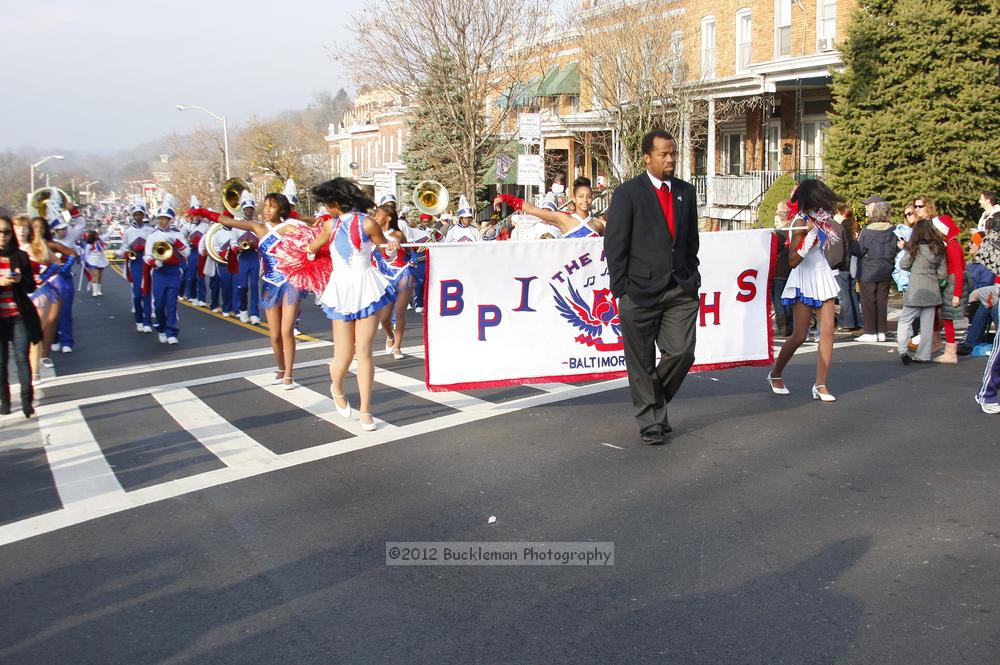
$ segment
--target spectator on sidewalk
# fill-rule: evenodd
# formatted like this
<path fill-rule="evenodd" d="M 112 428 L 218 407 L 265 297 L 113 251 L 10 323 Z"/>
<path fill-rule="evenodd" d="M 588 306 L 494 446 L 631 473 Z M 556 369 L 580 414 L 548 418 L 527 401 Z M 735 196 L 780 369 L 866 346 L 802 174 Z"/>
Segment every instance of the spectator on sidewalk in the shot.
<path fill-rule="evenodd" d="M 984 211 L 981 216 L 977 225 L 977 231 L 984 233 L 987 231 L 1000 231 L 1000 204 L 998 204 L 998 196 L 993 192 L 987 192 L 985 191 L 980 193 L 979 204 Z"/>
<path fill-rule="evenodd" d="M 983 301 L 980 297 L 972 298 L 981 289 L 992 286 L 996 281 L 996 275 L 982 264 L 974 260 L 966 265 L 966 275 L 967 289 L 970 293 L 966 314 L 969 321 L 969 325 L 962 340 L 957 344 L 957 355 L 970 355 L 975 345 L 985 342 L 985 333 L 991 321 L 996 322 L 995 306 L 991 312 L 990 305 L 983 307 Z M 974 259 L 980 249 L 974 238 L 969 247 L 970 256 Z"/>
<path fill-rule="evenodd" d="M 903 364 L 908 364 L 912 361 L 931 362 L 934 321 L 936 311 L 942 300 L 939 282 L 948 276 L 944 246 L 930 220 L 923 219 L 915 225 L 910 240 L 906 243 L 900 263 L 901 268 L 910 271 L 909 286 L 903 297 L 903 308 L 898 321 L 897 334 L 897 347 Z M 907 347 L 913 322 L 918 317 L 921 322 L 921 329 L 927 333 L 922 335 L 915 356 L 911 356 Z"/>
<path fill-rule="evenodd" d="M 852 252 L 859 260 L 859 279 L 861 295 L 861 305 L 864 333 L 856 339 L 865 342 L 885 342 L 888 329 L 888 304 L 889 288 L 897 252 L 897 239 L 894 226 L 891 221 L 891 206 L 884 201 L 873 204 L 868 224 L 860 233 L 857 241 L 852 248 Z"/>
<path fill-rule="evenodd" d="M 856 240 L 855 222 L 852 209 L 846 203 L 837 203 L 834 219 L 840 226 L 842 230 L 842 251 L 839 262 L 830 266 L 837 271 L 837 282 L 840 288 L 839 303 L 840 307 L 839 332 L 853 332 L 862 329 L 862 314 L 854 277 L 850 271 L 852 254 Z"/>
<path fill-rule="evenodd" d="M 781 296 L 791 270 L 789 263 L 789 232 L 781 230 L 788 227 L 788 208 L 786 202 L 782 202 L 777 206 L 774 218 L 778 247 L 773 280 L 772 299 L 775 315 L 775 334 L 787 337 L 793 333 L 793 306 L 784 304 Z"/>
<path fill-rule="evenodd" d="M 1000 334 L 997 334 L 994 340 L 992 349 L 988 357 L 980 390 L 976 397 L 976 401 L 980 404 L 982 411 L 988 414 L 1000 414 L 1000 403 L 998 403 L 998 390 L 1000 390 Z M 983 290 L 990 292 L 989 298 L 991 298 L 995 321 L 999 288 L 993 286 Z M 977 299 L 983 298 L 977 292 Z"/>

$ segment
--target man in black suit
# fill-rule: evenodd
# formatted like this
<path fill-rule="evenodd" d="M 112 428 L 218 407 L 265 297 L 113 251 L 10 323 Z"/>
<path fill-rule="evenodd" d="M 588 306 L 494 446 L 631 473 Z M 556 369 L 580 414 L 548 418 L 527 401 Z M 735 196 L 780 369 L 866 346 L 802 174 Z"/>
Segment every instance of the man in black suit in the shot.
<path fill-rule="evenodd" d="M 669 133 L 658 129 L 643 137 L 642 148 L 646 172 L 620 185 L 613 194 L 606 223 L 605 248 L 612 292 L 618 299 L 628 377 L 642 442 L 649 444 L 662 444 L 666 433 L 671 431 L 667 416 L 667 405 L 673 398 L 694 361 L 700 281 L 698 251 L 699 246 L 696 192 L 692 185 L 673 176 L 677 146 Z M 657 344 L 661 351 L 661 361 L 656 363 L 655 354 Z"/>

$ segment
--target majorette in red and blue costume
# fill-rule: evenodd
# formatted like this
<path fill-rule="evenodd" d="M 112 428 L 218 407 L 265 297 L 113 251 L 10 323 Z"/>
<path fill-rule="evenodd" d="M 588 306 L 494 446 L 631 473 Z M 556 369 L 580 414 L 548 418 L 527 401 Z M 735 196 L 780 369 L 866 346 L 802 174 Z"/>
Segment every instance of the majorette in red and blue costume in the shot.
<path fill-rule="evenodd" d="M 370 316 L 395 300 L 396 290 L 390 281 L 372 262 L 372 254 L 377 249 L 364 228 L 366 215 L 359 212 L 349 212 L 334 220 L 329 244 L 333 270 L 331 277 L 319 300 L 325 315 L 332 320 L 356 320 Z"/>
<path fill-rule="evenodd" d="M 260 307 L 265 310 L 286 305 L 295 305 L 303 298 L 303 292 L 289 281 L 287 276 L 279 269 L 277 250 L 285 240 L 285 236 L 279 235 L 279 231 L 290 226 L 297 228 L 304 227 L 304 223 L 290 218 L 274 225 L 268 222 L 264 222 L 269 231 L 259 242 L 259 251 L 262 267 L 261 278 L 263 282 L 263 291 L 260 301 Z"/>
<path fill-rule="evenodd" d="M 825 301 L 838 297 L 840 293 L 835 271 L 829 266 L 824 251 L 838 240 L 839 234 L 834 227 L 835 223 L 829 211 L 798 211 L 793 218 L 792 227 L 805 226 L 808 221 L 812 221 L 814 227 L 802 240 L 795 250 L 803 260 L 790 272 L 782 294 L 782 303 L 788 306 L 800 301 L 812 308 L 821 307 Z"/>

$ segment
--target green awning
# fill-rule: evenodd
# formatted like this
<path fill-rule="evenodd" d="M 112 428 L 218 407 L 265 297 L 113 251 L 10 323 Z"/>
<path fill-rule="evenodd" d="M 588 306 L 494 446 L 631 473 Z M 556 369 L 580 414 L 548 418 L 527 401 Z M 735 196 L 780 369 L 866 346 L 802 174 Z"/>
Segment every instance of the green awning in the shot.
<path fill-rule="evenodd" d="M 561 68 L 558 66 L 552 66 L 542 79 L 537 92 L 537 96 L 547 96 L 551 93 L 548 92 L 552 87 L 554 83 L 559 77 L 561 73 Z"/>
<path fill-rule="evenodd" d="M 580 91 L 579 62 L 572 62 L 559 71 L 556 76 L 552 77 L 547 75 L 545 81 L 539 94 L 541 96 L 574 95 L 579 95 Z"/>

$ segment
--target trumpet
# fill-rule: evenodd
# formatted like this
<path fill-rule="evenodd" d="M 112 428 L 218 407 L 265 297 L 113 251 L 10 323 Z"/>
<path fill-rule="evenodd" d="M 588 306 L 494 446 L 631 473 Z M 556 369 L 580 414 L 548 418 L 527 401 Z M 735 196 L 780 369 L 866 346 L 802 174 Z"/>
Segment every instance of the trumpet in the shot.
<path fill-rule="evenodd" d="M 137 256 L 136 252 L 130 249 L 126 253 L 126 258 L 130 261 L 134 261 L 137 257 Z"/>
<path fill-rule="evenodd" d="M 426 180 L 418 183 L 415 188 L 413 193 L 412 200 L 415 207 L 421 212 L 428 215 L 435 216 L 440 215 L 447 208 L 449 201 L 449 195 L 448 191 L 441 183 L 430 180 Z"/>
<path fill-rule="evenodd" d="M 169 260 L 173 257 L 174 251 L 173 245 L 166 241 L 161 240 L 153 243 L 151 254 L 154 260 L 162 261 L 164 262 Z"/>
<path fill-rule="evenodd" d="M 251 249 L 252 245 L 249 241 L 244 240 L 239 243 L 239 247 L 241 251 L 247 251 Z"/>

